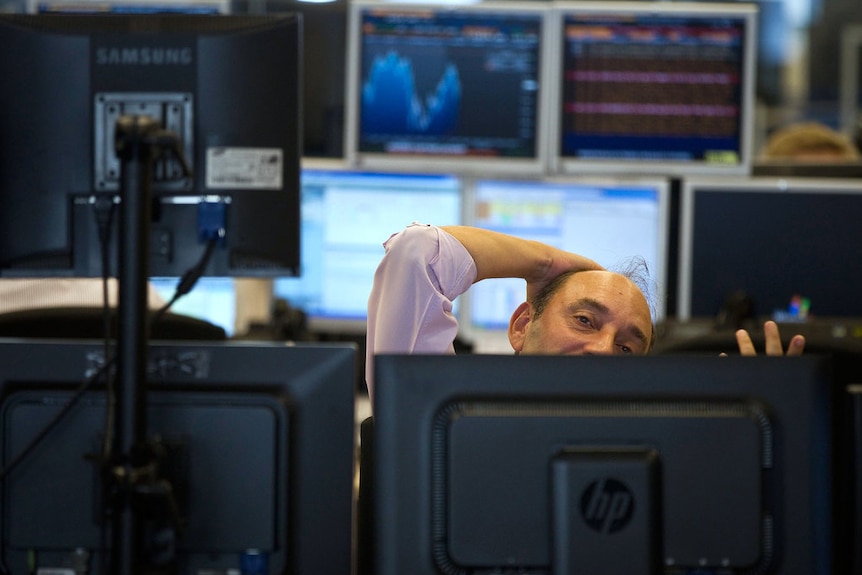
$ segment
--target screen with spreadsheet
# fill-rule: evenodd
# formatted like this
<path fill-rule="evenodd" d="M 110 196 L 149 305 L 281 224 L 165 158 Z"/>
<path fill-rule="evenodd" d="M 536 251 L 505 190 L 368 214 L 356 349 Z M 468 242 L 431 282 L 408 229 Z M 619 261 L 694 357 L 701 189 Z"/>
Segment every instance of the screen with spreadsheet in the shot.
<path fill-rule="evenodd" d="M 698 171 L 745 173 L 750 163 L 750 145 L 754 91 L 753 63 L 756 50 L 756 9 L 749 5 L 725 6 L 670 3 L 609 3 L 596 7 L 596 3 L 562 5 L 559 15 L 561 63 L 558 97 L 555 103 L 558 148 L 552 155 L 564 174 L 593 165 L 638 170 L 657 170 L 661 173 L 687 173 Z"/>
<path fill-rule="evenodd" d="M 274 297 L 285 299 L 293 307 L 303 310 L 307 314 L 310 329 L 364 331 L 368 300 L 375 270 L 384 253 L 382 244 L 389 236 L 415 221 L 444 225 L 461 223 L 461 180 L 451 175 L 369 172 L 334 169 L 303 169 L 302 178 L 301 276 L 297 278 L 279 278 L 274 281 Z"/>
<path fill-rule="evenodd" d="M 543 242 L 588 257 L 609 268 L 623 265 L 633 258 L 642 257 L 648 266 L 651 280 L 656 284 L 656 315 L 660 318 L 663 314 L 661 291 L 664 281 L 667 244 L 668 182 L 662 179 L 601 180 L 485 180 L 475 180 L 471 189 L 472 222 L 475 226 Z M 505 330 L 514 309 L 526 299 L 525 282 L 519 279 L 493 279 L 479 282 L 472 287 L 468 295 L 470 327 L 485 330 Z"/>

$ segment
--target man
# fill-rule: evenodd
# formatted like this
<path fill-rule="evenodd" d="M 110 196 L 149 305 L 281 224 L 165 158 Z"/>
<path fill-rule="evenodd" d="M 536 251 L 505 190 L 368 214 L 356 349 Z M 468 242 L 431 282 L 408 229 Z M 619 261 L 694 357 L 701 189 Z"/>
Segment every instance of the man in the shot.
<path fill-rule="evenodd" d="M 631 277 L 606 270 L 593 260 L 537 242 L 474 227 L 413 224 L 385 241 L 386 252 L 377 270 L 369 300 L 366 348 L 366 381 L 370 395 L 373 390 L 373 355 L 385 353 L 453 353 L 458 324 L 452 312 L 452 301 L 482 279 L 515 277 L 526 280 L 526 300 L 513 313 L 508 330 L 509 341 L 516 354 L 647 354 L 656 336 L 647 293 Z M 784 355 L 778 327 L 772 321 L 765 324 L 766 352 L 770 355 Z M 754 355 L 756 351 L 747 332 L 740 330 L 736 337 L 742 355 Z M 805 339 L 798 334 L 791 339 L 786 355 L 800 355 L 804 349 Z"/>

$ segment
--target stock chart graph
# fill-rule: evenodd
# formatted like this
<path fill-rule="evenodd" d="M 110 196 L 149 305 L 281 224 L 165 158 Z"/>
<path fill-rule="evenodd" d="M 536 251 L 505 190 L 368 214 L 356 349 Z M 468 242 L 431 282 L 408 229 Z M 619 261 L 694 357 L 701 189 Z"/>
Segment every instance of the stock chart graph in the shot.
<path fill-rule="evenodd" d="M 362 110 L 363 132 L 373 134 L 414 134 L 443 135 L 452 132 L 457 125 L 461 107 L 462 87 L 457 67 L 451 63 L 446 66 L 434 90 L 426 94 L 418 94 L 412 61 L 390 50 L 384 55 L 375 58 L 367 78 L 362 87 Z"/>

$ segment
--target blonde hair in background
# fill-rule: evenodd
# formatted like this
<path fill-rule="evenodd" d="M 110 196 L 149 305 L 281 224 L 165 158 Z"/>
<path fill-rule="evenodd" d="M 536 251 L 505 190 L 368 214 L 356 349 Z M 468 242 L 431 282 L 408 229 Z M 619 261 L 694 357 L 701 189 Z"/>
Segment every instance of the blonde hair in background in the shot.
<path fill-rule="evenodd" d="M 769 160 L 781 159 L 800 160 L 842 161 L 851 161 L 861 159 L 859 151 L 849 138 L 825 125 L 815 122 L 802 122 L 777 130 L 768 139 L 762 153 L 763 158 Z"/>

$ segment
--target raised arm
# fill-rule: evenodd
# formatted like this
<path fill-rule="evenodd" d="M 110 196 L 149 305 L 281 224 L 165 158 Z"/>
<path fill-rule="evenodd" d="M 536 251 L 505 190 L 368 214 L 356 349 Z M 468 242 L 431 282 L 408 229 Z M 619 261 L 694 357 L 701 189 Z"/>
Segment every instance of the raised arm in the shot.
<path fill-rule="evenodd" d="M 385 253 L 376 271 L 368 304 L 366 343 L 366 382 L 370 396 L 373 388 L 374 354 L 427 353 L 455 353 L 453 344 L 458 331 L 458 323 L 453 313 L 453 300 L 468 289 L 474 281 L 476 270 L 471 256 L 456 239 L 437 227 L 414 223 L 384 242 Z"/>
<path fill-rule="evenodd" d="M 574 270 L 602 270 L 602 266 L 590 259 L 558 249 L 540 242 L 516 237 L 484 229 L 466 226 L 449 226 L 442 228 L 457 239 L 467 250 L 474 260 L 477 272 L 475 281 L 492 278 L 521 278 L 527 281 L 527 299 L 531 298 L 547 284 L 562 273 Z"/>

